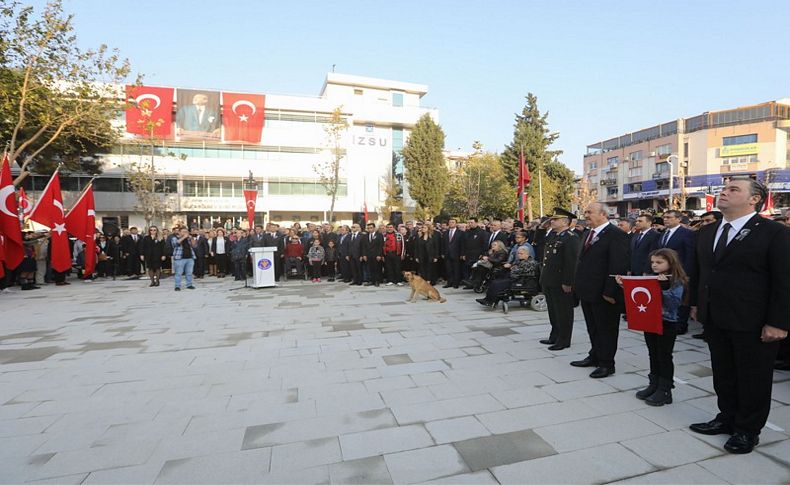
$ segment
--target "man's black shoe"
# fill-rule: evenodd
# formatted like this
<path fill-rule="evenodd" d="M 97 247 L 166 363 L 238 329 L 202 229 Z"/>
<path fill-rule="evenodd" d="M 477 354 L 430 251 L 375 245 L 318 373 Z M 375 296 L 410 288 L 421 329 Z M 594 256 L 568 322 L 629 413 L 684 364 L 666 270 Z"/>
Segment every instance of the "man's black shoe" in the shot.
<path fill-rule="evenodd" d="M 590 375 L 591 378 L 604 378 L 615 373 L 615 367 L 597 367 Z"/>
<path fill-rule="evenodd" d="M 457 289 L 460 287 L 457 285 L 453 285 L 452 288 Z"/>
<path fill-rule="evenodd" d="M 589 367 L 598 366 L 592 358 L 588 356 L 587 358 L 578 361 L 574 361 L 570 362 L 570 365 L 576 367 Z"/>
<path fill-rule="evenodd" d="M 176 286 L 175 291 L 181 291 L 181 288 L 179 287 L 177 287 Z"/>
<path fill-rule="evenodd" d="M 752 436 L 745 433 L 736 433 L 724 444 L 724 449 L 730 453 L 739 454 L 749 454 L 759 442 L 759 436 Z"/>
<path fill-rule="evenodd" d="M 543 339 L 538 342 L 545 345 L 553 345 L 557 342 L 555 340 L 549 339 Z"/>
<path fill-rule="evenodd" d="M 484 306 L 489 306 L 492 304 L 487 299 L 483 298 L 474 300 Z"/>
<path fill-rule="evenodd" d="M 706 336 L 704 332 L 701 333 L 692 335 L 692 338 L 706 340 Z"/>
<path fill-rule="evenodd" d="M 446 284 L 441 287 L 443 288 L 450 288 L 453 286 L 449 284 Z"/>
<path fill-rule="evenodd" d="M 463 289 L 467 290 L 475 288 L 474 287 L 470 285 L 466 285 L 462 287 L 464 288 Z"/>
<path fill-rule="evenodd" d="M 555 344 L 548 347 L 548 350 L 553 351 L 557 351 L 565 349 L 570 347 L 570 345 Z"/>
<path fill-rule="evenodd" d="M 190 285 L 191 286 L 187 286 L 187 289 L 193 290 L 196 289 L 194 286 Z"/>
<path fill-rule="evenodd" d="M 708 435 L 731 434 L 733 433 L 732 427 L 715 419 L 705 423 L 695 423 L 690 425 L 689 429 L 694 432 L 701 434 Z"/>

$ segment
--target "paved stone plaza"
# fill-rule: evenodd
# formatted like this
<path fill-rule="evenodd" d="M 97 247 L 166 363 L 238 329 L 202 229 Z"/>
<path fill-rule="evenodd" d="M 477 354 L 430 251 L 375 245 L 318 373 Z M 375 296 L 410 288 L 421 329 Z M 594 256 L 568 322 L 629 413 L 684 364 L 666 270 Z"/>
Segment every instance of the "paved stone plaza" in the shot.
<path fill-rule="evenodd" d="M 406 304 L 407 287 L 349 287 L 345 284 L 288 282 L 276 289 L 227 291 L 238 284 L 228 280 L 197 280 L 198 290 L 175 293 L 169 278 L 158 288 L 147 288 L 147 281 L 101 281 L 27 292 L 5 291 L 0 300 L 0 482 L 101 483 L 335 483 L 577 483 L 756 483 L 790 483 L 790 373 L 777 373 L 773 409 L 759 447 L 751 455 L 733 456 L 721 450 L 727 436 L 705 437 L 687 431 L 688 423 L 711 420 L 715 407 L 707 349 L 701 341 L 681 336 L 675 351 L 677 384 L 671 406 L 652 408 L 633 397 L 634 389 L 645 384 L 646 350 L 641 334 L 621 331 L 616 375 L 600 381 L 586 377 L 590 370 L 567 365 L 588 350 L 586 331 L 578 314 L 572 351 L 550 352 L 537 340 L 548 335 L 547 314 L 514 307 L 508 315 L 483 310 L 470 292 L 446 291 L 448 302 Z"/>

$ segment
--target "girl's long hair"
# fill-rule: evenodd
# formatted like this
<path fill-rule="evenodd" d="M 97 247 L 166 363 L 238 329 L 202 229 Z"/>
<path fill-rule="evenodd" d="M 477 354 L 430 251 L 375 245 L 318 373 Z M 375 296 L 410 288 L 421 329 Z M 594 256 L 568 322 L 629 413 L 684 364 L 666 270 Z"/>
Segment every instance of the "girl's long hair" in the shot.
<path fill-rule="evenodd" d="M 667 248 L 661 248 L 650 253 L 650 257 L 658 257 L 668 262 L 670 269 L 670 276 L 673 282 L 680 283 L 687 287 L 689 280 L 688 276 L 685 272 L 677 252 L 675 250 Z"/>

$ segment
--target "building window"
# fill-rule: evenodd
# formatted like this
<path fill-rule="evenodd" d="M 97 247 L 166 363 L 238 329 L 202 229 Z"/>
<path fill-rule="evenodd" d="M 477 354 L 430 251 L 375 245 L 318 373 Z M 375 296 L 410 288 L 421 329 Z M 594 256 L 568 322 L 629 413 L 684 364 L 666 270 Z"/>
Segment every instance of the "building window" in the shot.
<path fill-rule="evenodd" d="M 657 147 L 656 150 L 657 155 L 661 156 L 662 155 L 667 155 L 671 154 L 672 150 L 672 145 L 670 144 L 665 144 Z"/>
<path fill-rule="evenodd" d="M 597 162 L 595 161 L 591 162 L 590 161 L 589 168 L 591 170 L 597 169 Z"/>
<path fill-rule="evenodd" d="M 403 107 L 403 93 L 392 93 L 392 106 L 395 107 Z"/>
<path fill-rule="evenodd" d="M 637 177 L 642 176 L 643 170 L 642 172 L 642 167 L 638 167 L 636 168 L 630 168 L 629 171 L 629 177 Z"/>
<path fill-rule="evenodd" d="M 722 158 L 722 164 L 726 165 L 733 164 L 757 163 L 758 161 L 757 155 L 748 155 L 750 156 L 730 157 L 726 157 Z"/>
<path fill-rule="evenodd" d="M 745 144 L 752 143 L 757 143 L 758 139 L 756 134 L 749 134 L 747 135 L 743 135 L 727 137 L 723 137 L 723 145 L 725 146 Z"/>
<path fill-rule="evenodd" d="M 363 90 L 361 89 L 354 89 L 354 95 L 363 95 Z"/>
<path fill-rule="evenodd" d="M 632 161 L 638 161 L 642 160 L 642 151 L 640 150 L 638 151 L 630 152 L 629 155 L 629 160 Z"/>
<path fill-rule="evenodd" d="M 608 167 L 616 167 L 619 161 L 619 157 L 616 156 L 614 157 L 607 158 L 607 163 Z"/>
<path fill-rule="evenodd" d="M 610 196 L 617 196 L 619 192 L 619 188 L 615 186 L 613 187 L 608 187 L 607 190 L 607 195 Z"/>

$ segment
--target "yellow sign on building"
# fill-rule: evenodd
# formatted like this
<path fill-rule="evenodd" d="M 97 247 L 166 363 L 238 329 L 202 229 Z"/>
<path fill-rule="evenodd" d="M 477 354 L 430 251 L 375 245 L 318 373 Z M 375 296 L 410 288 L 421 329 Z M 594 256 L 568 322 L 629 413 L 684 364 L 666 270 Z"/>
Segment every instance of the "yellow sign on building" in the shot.
<path fill-rule="evenodd" d="M 759 148 L 757 143 L 746 143 L 748 144 L 729 145 L 720 147 L 719 152 L 719 157 L 732 157 L 737 156 L 758 154 Z"/>

